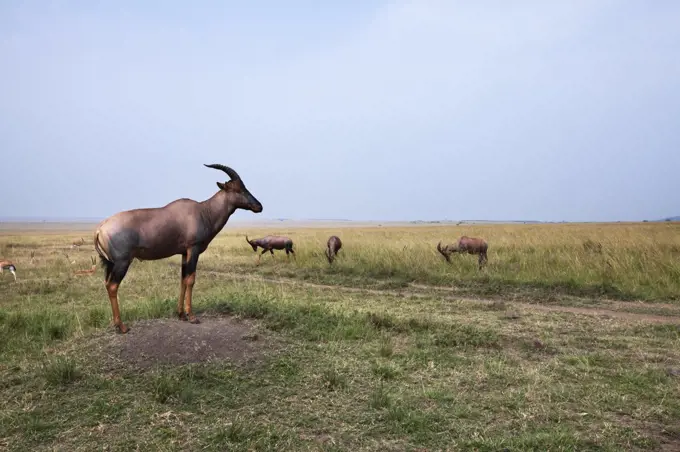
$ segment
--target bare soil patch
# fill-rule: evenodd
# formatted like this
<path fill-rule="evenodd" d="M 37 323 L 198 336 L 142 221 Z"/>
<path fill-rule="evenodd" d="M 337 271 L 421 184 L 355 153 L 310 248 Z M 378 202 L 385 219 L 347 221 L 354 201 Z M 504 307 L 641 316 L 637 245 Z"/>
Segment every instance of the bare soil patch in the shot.
<path fill-rule="evenodd" d="M 195 363 L 207 363 L 221 361 L 229 361 L 236 364 L 245 364 L 257 361 L 262 355 L 269 341 L 251 322 L 230 317 L 221 316 L 217 317 L 202 316 L 200 325 L 173 319 L 164 319 L 137 321 L 128 325 L 132 328 L 124 335 L 110 333 L 99 339 L 105 343 L 105 353 L 111 358 L 139 368 L 148 368 L 158 365 L 179 365 Z"/>

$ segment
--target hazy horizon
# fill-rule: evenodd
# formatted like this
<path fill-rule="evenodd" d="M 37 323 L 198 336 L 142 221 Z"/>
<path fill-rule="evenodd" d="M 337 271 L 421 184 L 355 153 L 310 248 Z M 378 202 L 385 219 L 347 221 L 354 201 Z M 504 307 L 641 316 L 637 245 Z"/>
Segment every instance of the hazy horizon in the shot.
<path fill-rule="evenodd" d="M 449 224 L 510 224 L 571 223 L 575 224 L 582 223 L 596 223 L 600 224 L 609 223 L 663 222 L 665 221 L 680 222 L 680 216 L 669 216 L 661 218 L 600 221 L 549 221 L 526 219 L 439 219 L 385 220 L 354 220 L 338 218 L 268 218 L 260 216 L 254 216 L 249 218 L 242 217 L 229 219 L 228 224 L 261 224 L 265 225 L 276 224 L 330 224 L 336 226 L 347 224 Z M 0 224 L 38 224 L 42 223 L 61 224 L 96 224 L 105 219 L 105 217 L 32 217 L 0 217 Z"/>
<path fill-rule="evenodd" d="M 343 219 L 356 221 L 477 220 L 526 221 L 620 221 L 655 220 L 680 214 L 680 127 L 680 60 L 680 3 L 631 1 L 511 2 L 492 1 L 469 3 L 442 0 L 339 2 L 228 2 L 206 1 L 192 6 L 179 2 L 21 2 L 9 0 L 0 5 L 0 141 L 3 193 L 0 199 L 0 217 L 105 218 L 121 210 L 162 206 L 177 198 L 207 199 L 227 175 L 202 166 L 205 162 L 232 165 L 264 207 L 261 215 L 237 210 L 234 220 Z"/>

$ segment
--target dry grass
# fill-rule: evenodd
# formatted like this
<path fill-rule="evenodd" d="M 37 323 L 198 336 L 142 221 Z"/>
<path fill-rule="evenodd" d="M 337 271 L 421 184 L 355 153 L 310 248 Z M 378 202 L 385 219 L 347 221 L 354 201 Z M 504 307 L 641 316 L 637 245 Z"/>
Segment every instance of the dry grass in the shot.
<path fill-rule="evenodd" d="M 35 233 L 4 231 L 0 234 L 0 256 L 16 260 L 19 283 L 3 273 L 0 287 L 0 450 L 45 450 L 141 449 L 150 450 L 441 450 L 678 450 L 680 443 L 680 328 L 677 323 L 655 324 L 624 313 L 645 310 L 678 317 L 680 228 L 677 224 L 620 224 L 612 225 L 574 225 L 304 229 L 247 231 L 250 237 L 270 232 L 288 234 L 296 241 L 297 258 L 288 260 L 282 252 L 263 257 L 259 267 L 241 232 L 227 227 L 200 259 L 194 303 L 200 314 L 252 319 L 258 332 L 247 337 L 251 348 L 263 337 L 257 366 L 242 366 L 238 361 L 140 366 L 141 357 L 124 360 L 108 346 L 110 311 L 99 268 L 93 276 L 74 276 L 73 271 L 90 267 L 91 244 L 78 251 L 68 249 L 73 239 L 91 236 L 84 232 Z M 135 333 L 115 339 L 129 354 L 152 320 L 162 318 L 170 329 L 179 283 L 179 258 L 156 262 L 135 262 L 120 290 L 122 314 Z M 489 268 L 478 273 L 474 256 L 456 256 L 450 266 L 435 251 L 437 240 L 452 240 L 463 234 L 485 237 L 490 243 Z M 345 246 L 331 268 L 322 253 L 330 234 L 340 235 Z M 578 303 L 589 309 L 607 306 L 621 316 L 580 315 L 558 309 Z M 192 347 L 190 328 L 176 329 L 186 335 L 184 354 Z M 487 304 L 464 299 L 459 295 L 495 299 Z M 210 346 L 211 335 L 202 334 L 200 340 Z M 649 303 L 626 303 L 629 298 Z M 546 302 L 553 311 L 540 310 Z"/>
<path fill-rule="evenodd" d="M 663 224 L 605 224 L 515 225 L 382 228 L 350 228 L 333 230 L 313 229 L 280 230 L 275 232 L 289 235 L 294 239 L 297 251 L 297 262 L 292 266 L 266 264 L 253 270 L 254 256 L 246 244 L 241 231 L 226 231 L 203 258 L 204 268 L 291 277 L 322 283 L 404 286 L 409 283 L 453 285 L 470 293 L 489 295 L 499 294 L 541 299 L 551 296 L 568 295 L 650 301 L 680 301 L 680 223 Z M 484 237 L 489 243 L 489 265 L 484 272 L 477 271 L 477 258 L 467 255 L 452 256 L 452 264 L 447 266 L 435 248 L 439 240 L 452 242 L 461 235 Z M 338 234 L 345 244 L 331 272 L 322 254 L 329 234 Z M 251 230 L 249 236 L 263 235 L 272 231 Z M 280 254 L 273 259 L 278 262 L 286 259 Z M 266 254 L 262 262 L 272 259 Z"/>

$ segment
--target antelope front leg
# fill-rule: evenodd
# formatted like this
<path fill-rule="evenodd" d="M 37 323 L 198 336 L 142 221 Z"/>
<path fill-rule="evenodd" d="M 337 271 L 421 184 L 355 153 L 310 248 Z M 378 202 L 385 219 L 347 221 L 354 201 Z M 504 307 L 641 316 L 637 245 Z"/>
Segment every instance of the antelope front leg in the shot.
<path fill-rule="evenodd" d="M 177 315 L 180 320 L 186 321 L 187 319 L 186 313 L 184 311 L 184 302 L 185 298 L 186 288 L 187 287 L 185 282 L 186 278 L 187 264 L 188 266 L 187 254 L 183 255 L 182 254 L 181 274 L 181 284 L 177 308 Z"/>
<path fill-rule="evenodd" d="M 267 252 L 272 250 L 270 250 L 264 249 L 258 256 L 257 265 L 259 265 L 261 261 L 261 256 Z M 273 255 L 273 252 L 272 253 Z"/>
<path fill-rule="evenodd" d="M 186 286 L 186 297 L 185 302 L 186 314 L 190 323 L 195 324 L 200 323 L 199 319 L 193 314 L 192 309 L 192 294 L 193 288 L 195 281 L 196 273 L 194 272 L 187 276 L 185 284 Z"/>
<path fill-rule="evenodd" d="M 188 321 L 193 324 L 199 324 L 200 322 L 198 318 L 192 313 L 192 294 L 196 276 L 196 270 L 198 259 L 198 253 L 194 251 L 189 254 L 186 269 L 186 275 L 183 280 L 186 289 L 185 306 L 186 316 L 188 317 Z"/>

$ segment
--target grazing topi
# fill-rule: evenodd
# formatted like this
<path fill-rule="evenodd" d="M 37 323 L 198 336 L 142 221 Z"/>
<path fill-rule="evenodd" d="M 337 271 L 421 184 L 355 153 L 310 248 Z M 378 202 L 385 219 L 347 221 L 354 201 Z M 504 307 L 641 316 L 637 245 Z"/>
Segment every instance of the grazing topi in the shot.
<path fill-rule="evenodd" d="M 159 208 L 143 208 L 120 212 L 101 222 L 94 233 L 94 245 L 105 271 L 105 283 L 112 309 L 114 324 L 120 333 L 126 333 L 129 329 L 121 320 L 118 301 L 118 289 L 133 260 L 158 260 L 181 254 L 181 283 L 177 308 L 178 317 L 191 323 L 200 323 L 192 311 L 192 292 L 195 281 L 198 259 L 214 238 L 223 228 L 232 214 L 239 208 L 258 213 L 263 211 L 262 204 L 251 194 L 235 170 L 220 164 L 203 165 L 224 172 L 231 178 L 226 183 L 216 182 L 219 189 L 211 198 L 201 202 L 185 198 L 179 199 Z"/>
<path fill-rule="evenodd" d="M 290 258 L 289 252 L 295 256 L 293 248 L 293 242 L 290 238 L 283 236 L 276 236 L 270 235 L 257 239 L 249 240 L 246 234 L 246 240 L 251 246 L 256 253 L 258 246 L 264 249 L 258 257 L 258 265 L 260 262 L 261 256 L 269 251 L 273 257 L 273 250 L 281 250 L 285 249 L 286 255 Z"/>
<path fill-rule="evenodd" d="M 342 243 L 339 237 L 335 236 L 331 236 L 327 242 L 327 248 L 325 251 L 326 257 L 331 265 L 337 254 L 342 247 Z"/>
<path fill-rule="evenodd" d="M 453 244 L 441 247 L 441 242 L 438 242 L 437 249 L 444 257 L 450 263 L 450 255 L 457 252 L 459 253 L 478 254 L 479 256 L 478 262 L 480 270 L 488 260 L 487 255 L 488 245 L 486 241 L 480 238 L 473 238 L 465 236 L 462 236 Z"/>
<path fill-rule="evenodd" d="M 8 270 L 13 276 L 16 283 L 17 280 L 16 271 L 16 268 L 12 261 L 3 259 L 0 259 L 0 274 L 2 274 L 4 270 Z"/>
<path fill-rule="evenodd" d="M 80 248 L 85 242 L 84 238 L 81 237 L 80 239 L 76 240 L 73 241 L 71 247 L 72 249 L 75 248 L 79 250 Z"/>

